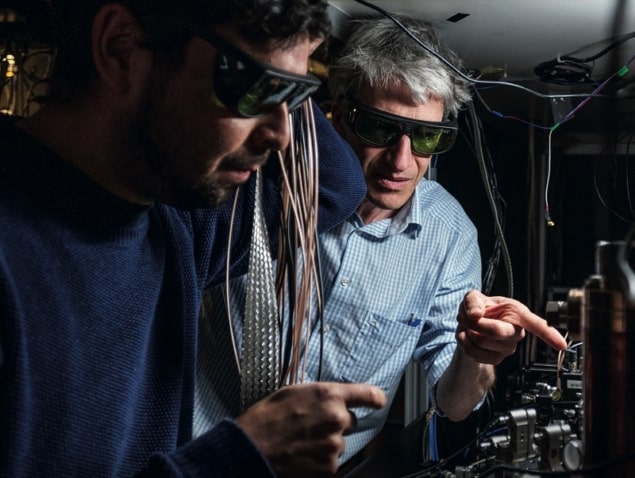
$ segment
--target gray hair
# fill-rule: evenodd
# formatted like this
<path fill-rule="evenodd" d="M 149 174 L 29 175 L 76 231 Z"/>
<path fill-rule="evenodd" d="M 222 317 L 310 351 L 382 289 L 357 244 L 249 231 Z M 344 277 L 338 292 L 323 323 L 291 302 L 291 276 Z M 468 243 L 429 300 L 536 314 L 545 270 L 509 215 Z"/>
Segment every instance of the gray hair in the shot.
<path fill-rule="evenodd" d="M 446 117 L 456 117 L 463 105 L 471 100 L 468 83 L 434 55 L 427 51 L 390 19 L 383 18 L 368 18 L 354 21 L 352 32 L 345 44 L 339 57 L 330 69 L 329 80 L 330 91 L 334 100 L 340 100 L 350 93 L 354 95 L 365 85 L 375 88 L 403 84 L 408 85 L 415 103 L 424 104 L 433 96 L 444 101 Z M 456 53 L 441 43 L 433 26 L 425 21 L 409 18 L 395 17 L 429 48 L 443 57 L 451 64 L 462 71 L 462 63 Z"/>

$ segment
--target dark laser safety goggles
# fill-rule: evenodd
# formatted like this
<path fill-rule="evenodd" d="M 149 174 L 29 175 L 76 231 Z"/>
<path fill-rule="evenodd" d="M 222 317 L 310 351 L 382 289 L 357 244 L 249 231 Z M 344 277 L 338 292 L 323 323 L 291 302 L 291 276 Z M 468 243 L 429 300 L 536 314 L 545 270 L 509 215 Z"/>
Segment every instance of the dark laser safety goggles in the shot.
<path fill-rule="evenodd" d="M 245 117 L 255 117 L 265 114 L 285 102 L 290 112 L 305 101 L 321 84 L 320 79 L 311 74 L 305 75 L 299 75 L 280 69 L 256 59 L 239 49 L 212 31 L 207 31 L 190 23 L 178 22 L 189 31 L 215 47 L 217 51 L 215 61 L 214 79 L 215 97 L 221 105 L 236 112 Z"/>
<path fill-rule="evenodd" d="M 369 145 L 381 147 L 386 147 L 397 143 L 405 133 L 410 138 L 412 152 L 418 155 L 425 155 L 438 154 L 448 151 L 454 145 L 458 132 L 458 122 L 455 120 L 447 122 L 431 122 L 415 120 L 391 114 L 362 104 L 349 95 L 347 99 L 349 104 L 348 115 L 348 124 L 357 137 Z"/>

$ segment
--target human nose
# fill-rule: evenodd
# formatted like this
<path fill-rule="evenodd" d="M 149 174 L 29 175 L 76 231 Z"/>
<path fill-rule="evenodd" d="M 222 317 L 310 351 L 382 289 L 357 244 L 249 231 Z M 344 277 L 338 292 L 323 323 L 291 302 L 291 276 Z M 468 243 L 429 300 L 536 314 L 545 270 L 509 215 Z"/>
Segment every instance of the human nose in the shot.
<path fill-rule="evenodd" d="M 274 151 L 283 150 L 288 146 L 290 139 L 290 130 L 288 109 L 285 102 L 258 118 L 259 123 L 252 135 L 252 142 L 260 148 Z"/>
<path fill-rule="evenodd" d="M 408 134 L 404 132 L 396 143 L 389 147 L 389 160 L 395 170 L 401 171 L 406 170 L 412 159 L 412 149 L 411 140 Z"/>

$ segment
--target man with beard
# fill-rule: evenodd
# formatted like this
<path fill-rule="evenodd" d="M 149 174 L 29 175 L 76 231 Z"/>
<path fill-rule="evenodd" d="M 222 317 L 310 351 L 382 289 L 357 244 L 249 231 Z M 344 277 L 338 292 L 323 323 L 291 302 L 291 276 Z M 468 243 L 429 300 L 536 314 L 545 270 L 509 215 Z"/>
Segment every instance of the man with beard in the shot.
<path fill-rule="evenodd" d="M 191 439 L 197 316 L 202 288 L 221 279 L 227 253 L 229 208 L 222 203 L 238 185 L 250 186 L 253 171 L 265 169 L 263 206 L 270 224 L 275 224 L 280 206 L 276 188 L 279 169 L 275 162 L 262 167 L 271 152 L 285 149 L 290 139 L 288 111 L 305 101 L 318 82 L 307 71 L 308 57 L 329 32 L 325 0 L 274 1 L 135 0 L 108 2 L 101 0 L 52 0 L 57 58 L 48 102 L 30 118 L 2 118 L 0 130 L 0 477 L 162 477 L 328 476 L 335 471 L 346 433 L 355 423 L 348 406 L 382 407 L 386 398 L 380 389 L 364 385 L 322 384 L 290 386 L 257 403 L 235 420 L 226 420 L 203 435 Z M 322 228 L 328 228 L 352 212 L 364 195 L 363 179 L 352 153 L 339 140 L 323 117 L 317 117 L 319 134 L 331 139 L 320 166 L 323 193 Z M 231 246 L 234 269 L 243 270 L 248 240 L 237 236 Z M 251 217 L 238 217 L 236 229 Z"/>

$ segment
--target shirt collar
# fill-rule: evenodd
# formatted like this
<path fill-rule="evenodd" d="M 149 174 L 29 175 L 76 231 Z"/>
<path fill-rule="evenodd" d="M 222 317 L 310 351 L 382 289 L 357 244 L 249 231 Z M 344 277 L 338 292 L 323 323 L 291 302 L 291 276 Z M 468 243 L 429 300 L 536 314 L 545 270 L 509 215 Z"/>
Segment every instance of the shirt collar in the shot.
<path fill-rule="evenodd" d="M 392 219 L 391 224 L 387 233 L 392 234 L 402 233 L 410 235 L 411 238 L 416 238 L 422 230 L 423 217 L 423 213 L 421 201 L 421 183 L 427 179 L 423 178 L 420 181 L 411 197 L 406 203 Z"/>
<path fill-rule="evenodd" d="M 354 214 L 354 223 L 372 233 L 382 236 L 386 236 L 395 235 L 403 233 L 408 235 L 412 238 L 416 238 L 422 230 L 423 216 L 423 208 L 421 202 L 421 189 L 425 186 L 421 184 L 427 179 L 422 178 L 416 188 L 412 196 L 392 218 L 363 226 L 357 214 Z"/>

